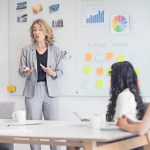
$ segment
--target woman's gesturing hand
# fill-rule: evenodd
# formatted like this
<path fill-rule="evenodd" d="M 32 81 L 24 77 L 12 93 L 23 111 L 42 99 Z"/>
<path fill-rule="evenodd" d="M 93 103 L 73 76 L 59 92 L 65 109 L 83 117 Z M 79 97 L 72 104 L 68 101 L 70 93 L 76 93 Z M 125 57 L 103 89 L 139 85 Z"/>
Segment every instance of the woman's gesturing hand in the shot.
<path fill-rule="evenodd" d="M 24 70 L 24 74 L 28 74 L 32 72 L 34 70 L 28 67 L 24 66 L 23 68 Z"/>
<path fill-rule="evenodd" d="M 56 72 L 53 71 L 51 65 L 50 67 L 46 67 L 41 64 L 40 65 L 44 72 L 48 73 L 50 75 L 55 78 L 57 76 Z"/>

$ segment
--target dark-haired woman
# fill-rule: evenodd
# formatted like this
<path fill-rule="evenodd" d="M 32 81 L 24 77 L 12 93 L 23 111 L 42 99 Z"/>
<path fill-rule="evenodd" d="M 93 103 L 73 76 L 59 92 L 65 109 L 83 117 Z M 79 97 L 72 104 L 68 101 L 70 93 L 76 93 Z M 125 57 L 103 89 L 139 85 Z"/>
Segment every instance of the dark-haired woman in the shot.
<path fill-rule="evenodd" d="M 111 68 L 112 69 L 111 74 L 111 79 L 110 96 L 108 108 L 106 116 L 107 121 L 116 121 L 120 116 L 125 115 L 129 118 L 136 121 L 136 120 L 140 120 L 142 119 L 144 114 L 144 110 L 143 106 L 144 106 L 142 99 L 140 95 L 138 84 L 138 81 L 136 73 L 131 63 L 127 61 L 123 61 L 125 62 L 118 62 L 113 64 Z"/>
<path fill-rule="evenodd" d="M 144 112 L 144 105 L 142 99 L 140 95 L 140 91 L 138 85 L 138 81 L 136 73 L 131 63 L 127 61 L 123 61 L 125 62 L 120 62 L 114 63 L 111 67 L 111 79 L 110 96 L 107 113 L 106 114 L 106 120 L 109 122 L 113 121 L 117 121 L 120 116 L 125 115 L 130 119 L 135 121 L 140 120 L 143 118 Z"/>

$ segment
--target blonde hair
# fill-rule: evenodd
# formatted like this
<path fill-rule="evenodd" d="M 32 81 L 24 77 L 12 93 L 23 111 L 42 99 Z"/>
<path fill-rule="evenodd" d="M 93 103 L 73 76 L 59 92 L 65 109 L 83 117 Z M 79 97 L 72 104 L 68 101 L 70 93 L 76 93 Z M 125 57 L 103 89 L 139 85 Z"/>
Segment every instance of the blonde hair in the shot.
<path fill-rule="evenodd" d="M 48 45 L 49 43 L 52 44 L 53 44 L 54 40 L 54 38 L 52 29 L 45 20 L 41 19 L 36 19 L 38 20 L 35 20 L 32 24 L 30 28 L 30 34 L 32 42 L 35 43 L 35 41 L 33 33 L 33 26 L 36 24 L 40 25 L 42 29 L 42 30 L 45 35 L 46 44 Z"/>

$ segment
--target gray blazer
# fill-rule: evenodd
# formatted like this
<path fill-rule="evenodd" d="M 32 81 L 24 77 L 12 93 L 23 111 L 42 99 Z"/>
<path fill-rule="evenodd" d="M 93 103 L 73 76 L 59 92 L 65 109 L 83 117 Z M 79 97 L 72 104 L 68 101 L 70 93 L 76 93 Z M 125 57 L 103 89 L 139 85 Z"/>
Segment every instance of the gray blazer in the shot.
<path fill-rule="evenodd" d="M 30 98 L 32 98 L 34 95 L 35 86 L 37 82 L 38 75 L 37 66 L 37 61 L 35 44 L 30 44 L 32 45 L 27 46 L 22 49 L 22 53 L 20 59 L 19 69 L 18 71 L 21 77 L 25 77 L 26 79 L 25 88 L 24 86 L 23 96 Z M 61 53 L 59 49 L 53 45 L 51 44 L 49 44 L 48 47 L 48 52 L 47 67 L 52 66 L 53 72 L 54 70 L 57 74 L 57 76 L 58 77 L 54 78 L 48 74 L 46 74 L 46 78 L 47 82 L 48 92 L 49 96 L 53 97 L 57 97 L 59 94 L 59 92 L 57 86 L 56 79 L 62 76 L 63 72 L 62 69 L 62 65 L 61 61 L 62 61 L 61 57 Z M 34 68 L 34 70 L 30 73 L 25 75 L 23 72 L 24 71 L 23 67 L 25 66 L 31 68 L 31 69 Z"/>

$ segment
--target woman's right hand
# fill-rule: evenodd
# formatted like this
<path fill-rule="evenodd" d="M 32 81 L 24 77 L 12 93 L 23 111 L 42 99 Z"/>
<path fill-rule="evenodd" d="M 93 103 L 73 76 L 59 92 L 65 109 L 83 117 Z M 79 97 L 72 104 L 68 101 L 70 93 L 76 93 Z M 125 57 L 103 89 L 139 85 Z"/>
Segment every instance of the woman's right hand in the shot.
<path fill-rule="evenodd" d="M 23 67 L 24 71 L 23 72 L 24 74 L 28 74 L 32 72 L 34 70 L 28 67 Z"/>

